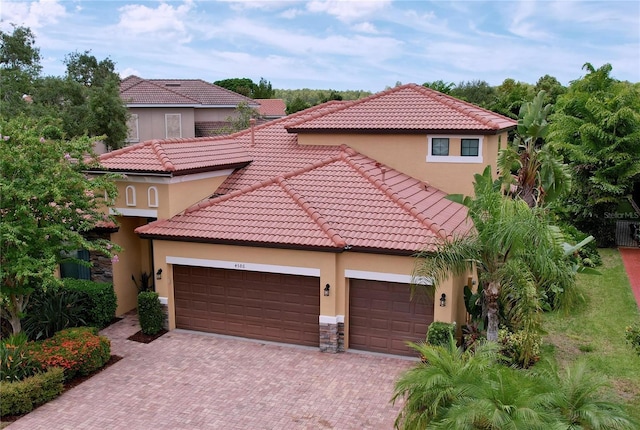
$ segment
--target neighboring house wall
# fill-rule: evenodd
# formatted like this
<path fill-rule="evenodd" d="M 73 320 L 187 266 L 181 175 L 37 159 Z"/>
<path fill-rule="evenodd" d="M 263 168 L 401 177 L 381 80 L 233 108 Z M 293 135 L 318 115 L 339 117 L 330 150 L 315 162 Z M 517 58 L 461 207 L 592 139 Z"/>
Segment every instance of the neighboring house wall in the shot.
<path fill-rule="evenodd" d="M 179 115 L 180 123 L 180 129 L 178 133 L 175 128 L 172 129 L 171 121 L 177 117 L 169 117 L 170 124 L 169 125 L 170 138 L 182 137 L 183 138 L 193 138 L 195 135 L 195 114 L 193 108 L 164 108 L 160 107 L 144 108 L 133 107 L 128 109 L 132 117 L 129 123 L 129 134 L 130 138 L 129 143 L 136 143 L 154 139 L 163 139 L 167 138 L 167 115 Z M 134 129 L 136 115 L 137 117 L 137 141 L 135 140 L 136 134 Z"/>
<path fill-rule="evenodd" d="M 357 151 L 393 168 L 426 182 L 435 187 L 453 194 L 459 193 L 467 195 L 473 195 L 473 175 L 482 172 L 487 165 L 496 168 L 498 148 L 501 140 L 503 147 L 507 142 L 507 132 L 497 135 L 466 135 L 452 134 L 448 135 L 440 134 L 434 135 L 402 134 L 334 134 L 329 136 L 325 134 L 305 133 L 298 134 L 298 143 L 304 145 L 348 145 Z M 482 157 L 464 157 L 460 156 L 461 139 L 476 138 L 480 139 L 482 148 Z M 429 152 L 431 137 L 449 137 L 449 156 L 433 157 Z"/>
<path fill-rule="evenodd" d="M 239 115 L 238 111 L 234 108 L 199 108 L 195 110 L 195 117 L 194 115 L 195 122 L 216 121 L 225 121 L 230 117 L 236 119 Z"/>

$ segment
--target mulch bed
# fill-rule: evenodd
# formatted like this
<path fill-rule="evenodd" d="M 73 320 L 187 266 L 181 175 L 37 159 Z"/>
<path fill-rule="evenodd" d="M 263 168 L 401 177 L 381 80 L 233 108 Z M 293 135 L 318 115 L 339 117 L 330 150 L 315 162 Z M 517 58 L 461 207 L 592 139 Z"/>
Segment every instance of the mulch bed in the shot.
<path fill-rule="evenodd" d="M 160 337 L 168 332 L 167 330 L 162 329 L 157 333 L 153 335 L 149 335 L 145 334 L 141 331 L 139 331 L 132 335 L 127 338 L 129 340 L 147 344 Z"/>
<path fill-rule="evenodd" d="M 103 367 L 88 375 L 84 376 L 79 376 L 70 381 L 65 382 L 62 394 L 79 385 L 94 376 L 121 360 L 123 357 L 115 355 L 111 355 L 109 360 L 105 364 Z M 20 418 L 28 414 L 14 415 L 9 415 L 1 417 L 0 422 L 1 420 L 2 424 L 14 422 Z M 38 408 L 36 407 L 34 410 Z"/>

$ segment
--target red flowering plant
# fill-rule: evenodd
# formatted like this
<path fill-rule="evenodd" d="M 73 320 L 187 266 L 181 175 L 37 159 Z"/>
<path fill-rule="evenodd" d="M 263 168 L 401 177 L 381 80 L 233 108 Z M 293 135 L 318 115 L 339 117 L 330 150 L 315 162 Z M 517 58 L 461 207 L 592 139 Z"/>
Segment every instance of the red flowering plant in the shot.
<path fill-rule="evenodd" d="M 60 331 L 50 338 L 40 342 L 34 342 L 30 344 L 31 359 L 44 370 L 50 367 L 60 367 L 64 369 L 65 375 L 65 380 L 70 380 L 79 375 L 87 375 L 104 366 L 110 357 L 110 342 L 108 338 L 97 335 L 97 329 L 88 327 L 79 327 Z"/>

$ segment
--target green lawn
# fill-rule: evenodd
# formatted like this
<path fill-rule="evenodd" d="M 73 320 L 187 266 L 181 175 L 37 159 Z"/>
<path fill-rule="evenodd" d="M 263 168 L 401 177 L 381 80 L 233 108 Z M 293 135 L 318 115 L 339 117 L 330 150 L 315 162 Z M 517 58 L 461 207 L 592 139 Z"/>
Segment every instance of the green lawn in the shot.
<path fill-rule="evenodd" d="M 556 312 L 545 315 L 545 328 L 547 332 L 543 357 L 552 357 L 562 364 L 584 359 L 593 371 L 605 376 L 609 383 L 612 394 L 621 397 L 629 406 L 630 411 L 634 417 L 640 420 L 640 357 L 625 343 L 624 328 L 635 321 L 640 321 L 640 314 L 629 285 L 622 260 L 617 250 L 609 249 L 600 249 L 604 264 L 598 269 L 603 275 L 579 275 L 577 281 L 580 292 L 584 295 L 585 301 L 567 311 Z"/>

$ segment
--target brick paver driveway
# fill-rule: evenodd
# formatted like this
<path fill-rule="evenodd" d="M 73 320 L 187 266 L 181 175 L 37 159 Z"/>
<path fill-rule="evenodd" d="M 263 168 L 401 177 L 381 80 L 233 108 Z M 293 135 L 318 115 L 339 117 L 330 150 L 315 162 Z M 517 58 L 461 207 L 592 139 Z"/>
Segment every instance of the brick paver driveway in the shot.
<path fill-rule="evenodd" d="M 8 430 L 65 429 L 339 429 L 391 429 L 400 406 L 389 403 L 396 377 L 415 363 L 399 358 L 353 353 L 332 354 L 320 353 L 317 349 L 268 344 L 174 330 L 149 344 L 143 344 L 125 339 L 139 329 L 135 317 L 129 316 L 102 331 L 112 340 L 112 353 L 125 357 L 107 369 L 10 425 Z"/>

